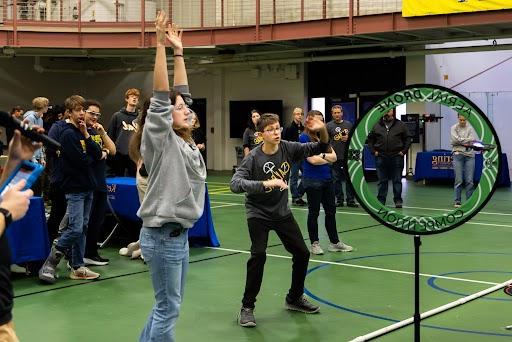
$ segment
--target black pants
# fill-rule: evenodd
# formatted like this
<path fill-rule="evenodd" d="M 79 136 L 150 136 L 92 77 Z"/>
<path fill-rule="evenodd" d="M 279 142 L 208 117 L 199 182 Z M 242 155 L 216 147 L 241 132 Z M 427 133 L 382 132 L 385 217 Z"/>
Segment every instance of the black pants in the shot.
<path fill-rule="evenodd" d="M 49 189 L 49 196 L 51 203 L 51 210 L 50 215 L 47 222 L 49 239 L 51 244 L 57 236 L 60 223 L 66 212 L 67 207 L 67 203 L 64 191 L 58 185 L 54 184 L 50 184 Z"/>
<path fill-rule="evenodd" d="M 247 268 L 246 285 L 242 303 L 243 307 L 254 308 L 257 296 L 260 290 L 263 276 L 269 232 L 274 230 L 282 242 L 286 250 L 292 254 L 292 279 L 291 286 L 285 300 L 289 302 L 295 301 L 303 295 L 305 279 L 309 260 L 309 252 L 303 239 L 300 229 L 292 215 L 288 218 L 280 221 L 271 221 L 254 218 L 247 219 L 249 232 L 251 240 L 251 256 L 247 263 Z"/>
<path fill-rule="evenodd" d="M 131 160 L 129 156 L 124 154 L 116 153 L 112 160 L 110 165 L 115 176 L 120 177 L 124 177 L 126 176 L 131 177 L 135 177 L 136 173 L 136 164 Z"/>
<path fill-rule="evenodd" d="M 338 243 L 339 241 L 336 225 L 336 220 L 335 216 L 336 212 L 334 187 L 331 179 L 326 180 L 308 179 L 303 179 L 303 185 L 306 191 L 308 203 L 308 217 L 307 222 L 308 232 L 311 243 L 319 241 L 318 228 L 318 219 L 320 211 L 320 203 L 323 206 L 325 215 L 325 227 L 329 237 L 330 242 L 334 244 Z"/>
<path fill-rule="evenodd" d="M 107 208 L 107 191 L 94 191 L 93 198 L 87 232 L 86 238 L 85 257 L 90 258 L 97 256 L 98 254 L 97 247 L 98 249 L 97 243 L 99 239 L 100 232 L 104 221 Z"/>

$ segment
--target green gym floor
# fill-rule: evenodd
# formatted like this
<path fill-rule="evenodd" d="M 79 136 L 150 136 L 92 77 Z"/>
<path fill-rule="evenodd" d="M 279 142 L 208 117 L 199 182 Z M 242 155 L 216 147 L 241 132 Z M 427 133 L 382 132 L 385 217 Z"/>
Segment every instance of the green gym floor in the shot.
<path fill-rule="evenodd" d="M 326 255 L 311 257 L 305 289 L 311 300 L 321 306 L 320 314 L 312 315 L 286 311 L 283 302 L 290 283 L 291 261 L 275 234 L 271 234 L 263 283 L 255 312 L 257 328 L 240 328 L 235 321 L 244 287 L 245 269 L 250 243 L 246 226 L 243 196 L 229 192 L 230 173 L 211 173 L 207 180 L 216 231 L 221 244 L 221 248 L 191 248 L 188 278 L 176 335 L 178 341 L 348 341 L 412 316 L 414 300 L 413 285 L 414 260 L 412 236 L 400 234 L 380 225 L 360 208 L 338 208 L 337 224 L 341 239 L 356 248 L 352 253 L 329 253 L 326 249 L 328 243 L 321 213 L 320 239 Z M 140 261 L 134 261 L 116 254 L 120 246 L 110 246 L 100 253 L 112 260 L 108 266 L 92 268 L 102 274 L 101 281 L 79 282 L 68 279 L 66 267 L 60 266 L 61 279 L 53 286 L 41 285 L 35 277 L 16 278 L 15 283 L 14 321 L 20 341 L 136 341 L 153 304 L 153 292 L 146 266 Z M 510 188 L 499 188 L 487 205 L 473 220 L 451 231 L 439 235 L 422 237 L 421 256 L 421 312 L 428 311 L 512 278 L 511 262 L 512 193 Z M 512 324 L 512 299 L 501 290 L 422 321 L 421 337 L 425 341 L 500 341 L 512 338 L 512 331 L 505 330 L 505 326 Z M 427 214 L 450 209 L 453 201 L 451 185 L 427 185 L 404 180 L 404 209 Z M 413 341 L 413 329 L 412 325 L 376 339 L 380 341 Z M 308 245 L 306 222 L 308 208 L 292 207 Z"/>

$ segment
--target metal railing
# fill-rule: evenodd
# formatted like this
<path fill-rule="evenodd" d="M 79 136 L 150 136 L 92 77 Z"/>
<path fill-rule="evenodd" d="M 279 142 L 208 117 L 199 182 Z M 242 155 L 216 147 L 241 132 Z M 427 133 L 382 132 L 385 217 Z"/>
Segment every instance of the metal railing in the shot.
<path fill-rule="evenodd" d="M 165 10 L 179 26 L 189 29 L 265 25 L 314 20 L 397 12 L 401 12 L 402 0 L 397 0 L 0 0 L 0 22 L 8 23 L 15 21 L 21 23 L 43 24 L 40 26 L 47 26 L 51 23 L 61 22 L 106 23 L 136 23 L 152 21 L 160 9 Z"/>

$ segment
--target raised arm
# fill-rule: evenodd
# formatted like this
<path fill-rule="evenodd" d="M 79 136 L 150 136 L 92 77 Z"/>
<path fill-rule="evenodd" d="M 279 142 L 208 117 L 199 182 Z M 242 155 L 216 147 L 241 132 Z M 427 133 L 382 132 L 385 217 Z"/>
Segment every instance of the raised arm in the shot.
<path fill-rule="evenodd" d="M 164 11 L 160 11 L 157 16 L 155 21 L 156 35 L 157 42 L 155 64 L 154 68 L 153 87 L 154 91 L 170 91 L 168 76 L 167 64 L 165 46 L 166 41 L 168 34 L 166 34 L 166 30 L 168 27 L 171 28 L 171 24 L 167 24 L 167 16 Z"/>

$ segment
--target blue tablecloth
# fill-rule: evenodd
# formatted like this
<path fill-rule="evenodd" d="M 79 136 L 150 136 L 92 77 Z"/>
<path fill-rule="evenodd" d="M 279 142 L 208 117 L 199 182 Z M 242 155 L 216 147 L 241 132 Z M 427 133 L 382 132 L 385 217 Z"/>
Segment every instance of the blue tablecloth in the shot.
<path fill-rule="evenodd" d="M 44 208 L 44 203 L 42 197 L 31 197 L 29 209 L 24 217 L 20 220 L 12 223 L 8 228 L 6 232 L 11 251 L 11 262 L 14 264 L 22 264 L 31 261 L 45 260 L 49 254 L 50 248 Z"/>
<path fill-rule="evenodd" d="M 116 177 L 112 178 L 107 178 L 108 196 L 113 209 L 118 216 L 135 221 L 142 221 L 136 214 L 140 205 L 137 191 L 135 178 L 129 177 Z M 189 240 L 194 244 L 217 247 L 220 246 L 215 230 L 211 213 L 208 189 L 206 189 L 205 200 L 205 205 L 203 214 L 189 231 Z"/>
<path fill-rule="evenodd" d="M 368 145 L 366 144 L 365 144 L 363 152 L 363 162 L 364 170 L 376 170 L 375 157 L 372 153 Z"/>
<path fill-rule="evenodd" d="M 454 173 L 452 163 L 452 155 L 451 151 L 430 151 L 417 153 L 414 180 L 415 181 L 426 179 L 454 179 Z M 497 186 L 505 186 L 509 187 L 511 185 L 509 172 L 507 155 L 503 152 L 501 156 L 500 176 L 497 181 Z M 481 154 L 476 154 L 474 180 L 478 182 L 482 174 L 483 158 Z"/>

